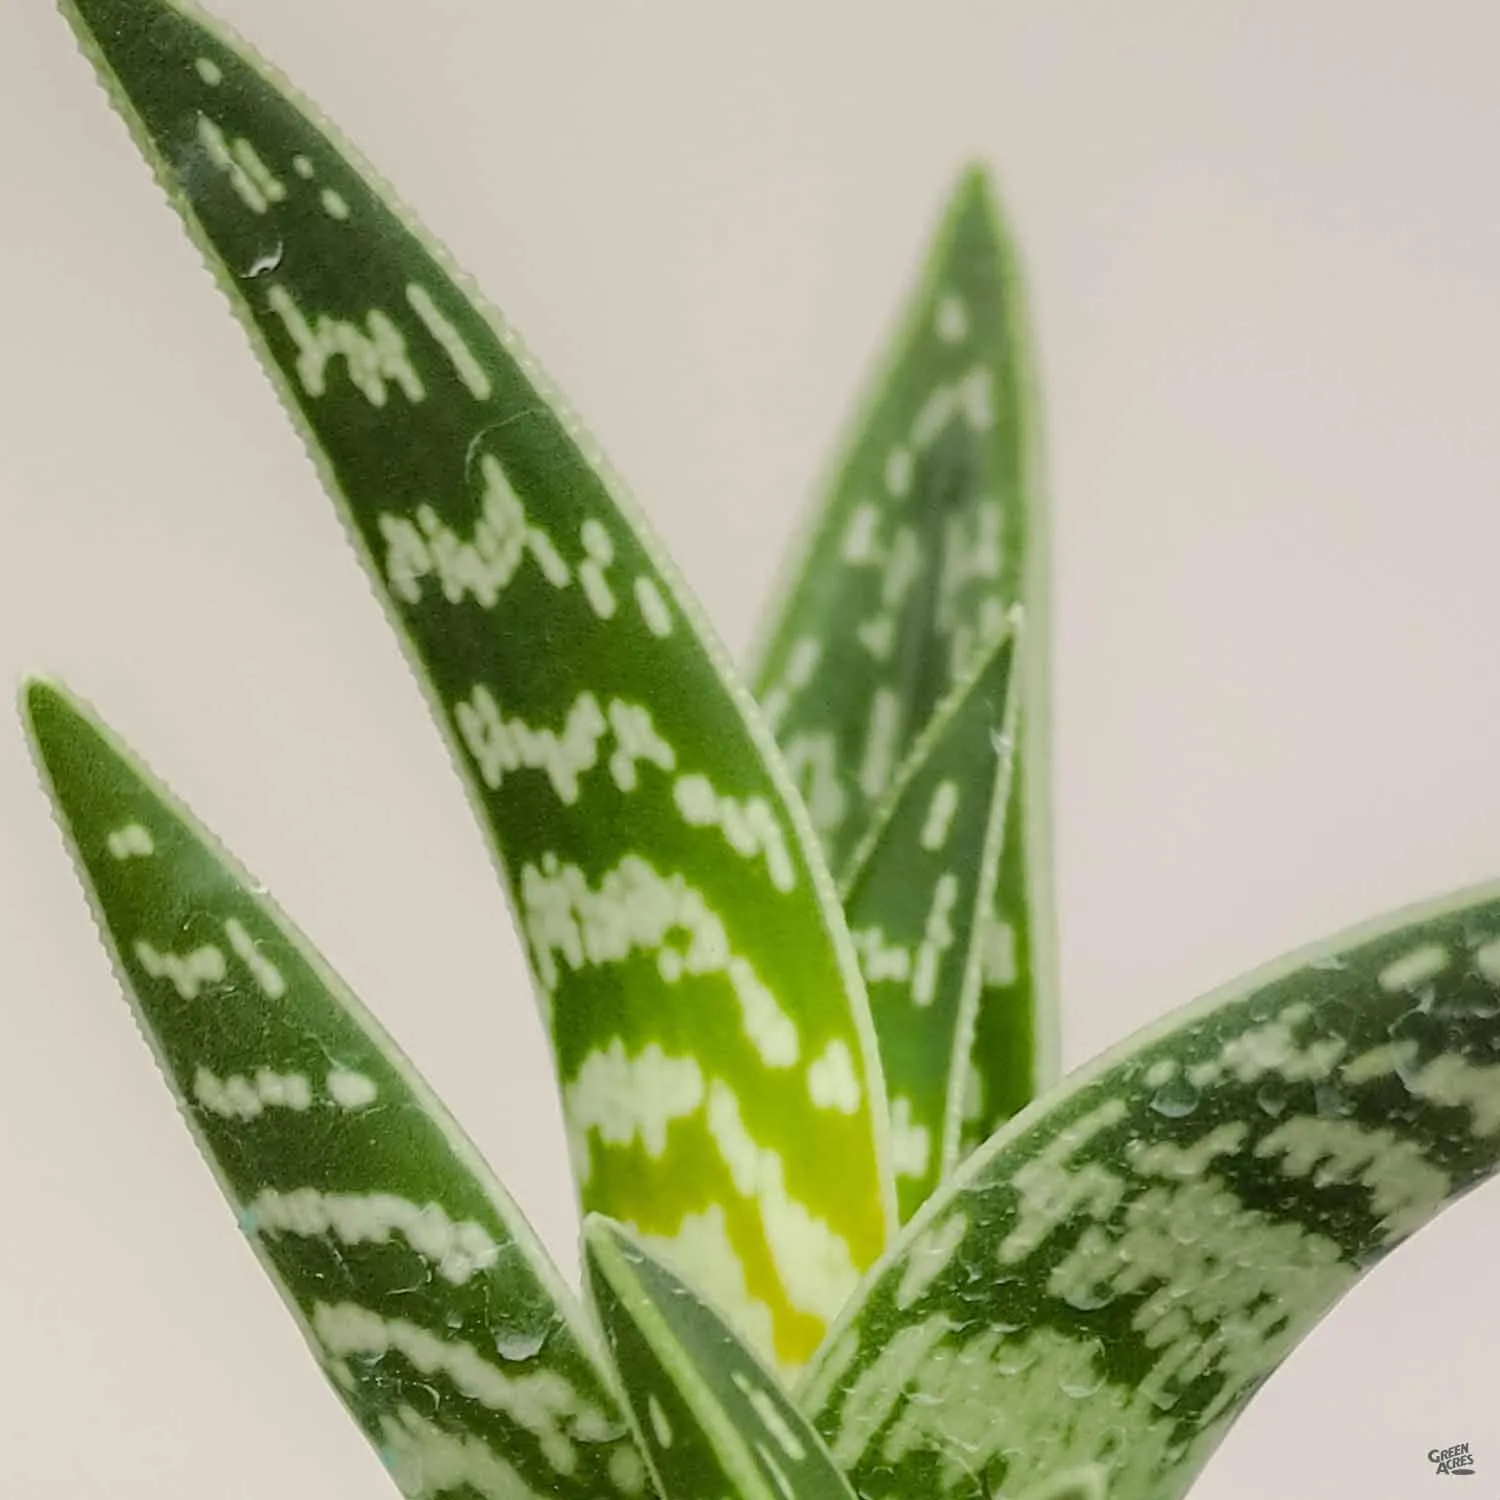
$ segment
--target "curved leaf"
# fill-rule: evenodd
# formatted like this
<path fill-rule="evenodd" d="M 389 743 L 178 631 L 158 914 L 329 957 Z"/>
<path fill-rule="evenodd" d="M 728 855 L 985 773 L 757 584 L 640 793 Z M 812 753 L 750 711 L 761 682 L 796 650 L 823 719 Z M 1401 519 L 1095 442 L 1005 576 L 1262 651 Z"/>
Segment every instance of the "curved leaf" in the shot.
<path fill-rule="evenodd" d="M 253 882 L 111 735 L 57 687 L 34 682 L 24 697 L 31 735 L 74 855 L 137 1017 L 190 1128 L 264 1266 L 335 1388 L 408 1496 L 463 1488 L 491 1498 L 642 1496 L 646 1474 L 582 1320 L 518 1210 L 407 1059 Z"/>
<path fill-rule="evenodd" d="M 757 1345 L 796 1365 L 884 1244 L 892 1208 L 878 1057 L 852 950 L 813 838 L 764 727 L 700 617 L 588 439 L 550 391 L 511 331 L 477 300 L 373 176 L 260 62 L 219 27 L 163 0 L 64 0 L 85 49 L 205 254 L 301 429 L 413 658 L 497 851 L 547 1014 L 584 1204 L 639 1225 L 722 1300 Z"/>
<path fill-rule="evenodd" d="M 855 1500 L 820 1439 L 793 1405 L 781 1383 L 736 1338 L 724 1321 L 640 1244 L 608 1221 L 592 1217 L 585 1226 L 585 1264 L 590 1291 L 630 1407 L 639 1441 L 665 1500 L 701 1500 L 705 1495 L 730 1500 Z"/>
<path fill-rule="evenodd" d="M 1500 885 L 1363 928 L 1250 977 L 1125 1043 L 1020 1115 L 970 1159 L 905 1230 L 820 1350 L 799 1397 L 861 1497 L 1025 1497 L 1062 1491 L 1126 1500 L 1171 1500 L 1182 1493 L 1256 1388 L 1362 1272 L 1500 1164 Z"/>
<path fill-rule="evenodd" d="M 1012 773 L 1017 697 L 1012 681 L 1016 639 L 1012 633 L 991 650 L 937 711 L 853 860 L 843 903 L 865 976 L 885 1070 L 892 1117 L 892 1152 L 902 1216 L 909 1218 L 956 1163 L 975 1016 L 985 972 L 996 967 L 992 950 L 1008 936 L 992 917 Z M 1031 1084 L 1030 1058 L 1019 1058 L 1015 1070 Z M 1030 1097 L 1029 1087 L 1011 1108 L 1020 1108 Z"/>

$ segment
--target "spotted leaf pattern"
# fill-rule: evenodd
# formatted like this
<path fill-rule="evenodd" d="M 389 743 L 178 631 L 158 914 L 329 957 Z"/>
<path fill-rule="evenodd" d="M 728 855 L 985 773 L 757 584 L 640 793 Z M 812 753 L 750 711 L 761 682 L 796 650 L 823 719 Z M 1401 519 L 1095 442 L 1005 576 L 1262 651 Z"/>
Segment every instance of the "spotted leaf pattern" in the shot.
<path fill-rule="evenodd" d="M 57 686 L 34 682 L 24 697 L 31 737 L 60 818 L 141 1029 L 242 1227 L 332 1384 L 407 1495 L 418 1498 L 455 1490 L 497 1500 L 534 1496 L 632 1500 L 646 1494 L 647 1474 L 583 1319 L 521 1215 L 432 1092 L 371 1016 L 213 839 L 101 724 Z"/>
<path fill-rule="evenodd" d="M 585 1263 L 589 1289 L 642 1447 L 664 1500 L 698 1500 L 707 1495 L 729 1500 L 854 1500 L 853 1492 L 775 1374 L 757 1360 L 721 1318 L 640 1243 L 607 1220 L 592 1216 L 585 1227 Z"/>
<path fill-rule="evenodd" d="M 1109 1500 L 1171 1500 L 1181 1495 L 1256 1388 L 1360 1274 L 1500 1164 L 1500 887 L 1490 887 L 1353 932 L 1251 977 L 1126 1042 L 1029 1108 L 970 1158 L 906 1229 L 841 1319 L 801 1385 L 800 1401 L 863 1497 L 1109 1496 Z"/>
<path fill-rule="evenodd" d="M 217 276 L 299 427 L 406 643 L 496 850 L 549 1024 L 582 1203 L 632 1223 L 712 1291 L 756 1346 L 795 1368 L 884 1244 L 894 1213 L 880 1069 L 859 972 L 826 867 L 762 720 L 621 488 L 511 331 L 471 290 L 365 166 L 272 72 L 220 26 L 167 0 L 65 0 L 83 47 Z"/>
<path fill-rule="evenodd" d="M 975 654 L 1005 634 L 1007 610 L 1023 598 L 1031 528 L 1027 377 L 1022 365 L 1018 274 L 983 171 L 972 168 L 954 193 L 921 280 L 830 487 L 788 572 L 789 587 L 775 608 L 757 667 L 757 689 L 837 871 L 842 869 L 914 741 L 943 697 L 971 668 Z"/>
<path fill-rule="evenodd" d="M 1001 982 L 1013 979 L 1015 935 L 996 915 L 995 901 L 1012 774 L 1018 693 L 1012 690 L 1016 637 L 1009 633 L 981 659 L 934 715 L 853 859 L 844 895 L 845 909 L 863 968 L 884 1063 L 892 1118 L 892 1154 L 902 1218 L 909 1218 L 957 1162 L 965 1092 L 972 1091 L 970 1058 L 976 1011 L 986 976 Z M 1012 1112 L 1032 1097 L 1032 1058 L 1017 1044 L 1008 1059 L 1013 1063 Z"/>
<path fill-rule="evenodd" d="M 896 335 L 809 528 L 788 562 L 784 594 L 772 610 L 755 671 L 756 689 L 841 883 L 848 885 L 849 865 L 935 712 L 1005 633 L 1009 612 L 1024 604 L 1028 624 L 1019 669 L 1021 716 L 998 894 L 999 918 L 1010 935 L 1011 959 L 998 978 L 981 987 L 967 1101 L 966 1140 L 990 1134 L 1037 1087 L 1056 1080 L 1057 1006 L 1051 906 L 1046 561 L 1021 276 L 985 175 L 976 166 L 958 184 Z"/>

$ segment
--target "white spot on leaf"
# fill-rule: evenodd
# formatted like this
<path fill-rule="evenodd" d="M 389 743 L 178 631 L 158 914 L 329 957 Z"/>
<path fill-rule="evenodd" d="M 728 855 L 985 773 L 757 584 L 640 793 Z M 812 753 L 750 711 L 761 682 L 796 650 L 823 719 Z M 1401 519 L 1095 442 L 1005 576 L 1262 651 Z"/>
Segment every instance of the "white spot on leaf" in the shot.
<path fill-rule="evenodd" d="M 107 846 L 112 857 L 119 862 L 135 857 L 150 857 L 154 852 L 154 842 L 149 831 L 140 823 L 130 823 L 112 831 L 108 837 Z"/>
<path fill-rule="evenodd" d="M 847 1044 L 842 1039 L 834 1039 L 808 1069 L 808 1081 L 810 1096 L 817 1107 L 851 1115 L 856 1114 L 862 1099 L 862 1093 Z"/>
<path fill-rule="evenodd" d="M 634 588 L 638 607 L 645 622 L 652 635 L 660 639 L 668 638 L 673 632 L 673 617 L 669 606 L 661 590 L 652 578 L 643 575 L 636 578 Z"/>
<path fill-rule="evenodd" d="M 325 1086 L 329 1096 L 339 1108 L 350 1111 L 367 1108 L 378 1098 L 378 1088 L 374 1081 L 366 1075 L 357 1071 L 343 1068 L 333 1068 L 326 1075 Z"/>
<path fill-rule="evenodd" d="M 647 1402 L 649 1421 L 657 1442 L 664 1449 L 669 1449 L 673 1442 L 673 1431 L 665 1412 L 660 1403 L 654 1395 L 648 1395 Z"/>

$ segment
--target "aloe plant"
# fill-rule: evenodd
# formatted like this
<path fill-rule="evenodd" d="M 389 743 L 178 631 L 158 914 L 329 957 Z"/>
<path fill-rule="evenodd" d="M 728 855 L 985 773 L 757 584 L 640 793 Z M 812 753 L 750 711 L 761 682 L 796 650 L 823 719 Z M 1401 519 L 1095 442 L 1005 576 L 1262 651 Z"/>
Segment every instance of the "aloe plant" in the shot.
<path fill-rule="evenodd" d="M 1361 1273 L 1500 1164 L 1500 887 L 1465 893 L 1334 939 L 1214 994 L 1057 1084 L 1048 830 L 1045 538 L 1017 262 L 979 169 L 962 176 L 912 300 L 769 620 L 758 666 L 741 676 L 602 457 L 517 340 L 348 145 L 235 37 L 175 0 L 64 0 L 64 14 L 243 322 L 368 567 L 467 782 L 524 942 L 550 1035 L 585 1226 L 585 1305 L 561 1281 L 505 1191 L 397 1047 L 257 884 L 111 731 L 61 685 L 34 680 L 22 708 L 46 786 L 145 1036 L 240 1224 L 332 1384 L 407 1495 L 659 1495 L 662 1500 L 1180 1495 L 1258 1386 Z"/>

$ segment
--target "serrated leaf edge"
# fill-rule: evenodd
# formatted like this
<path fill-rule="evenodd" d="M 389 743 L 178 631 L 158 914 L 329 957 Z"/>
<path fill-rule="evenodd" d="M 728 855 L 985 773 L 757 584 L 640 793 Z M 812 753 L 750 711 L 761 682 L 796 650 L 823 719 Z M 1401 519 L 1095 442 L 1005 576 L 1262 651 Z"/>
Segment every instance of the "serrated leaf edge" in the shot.
<path fill-rule="evenodd" d="M 598 1274 L 606 1276 L 658 1359 L 670 1369 L 680 1391 L 745 1500 L 781 1500 L 768 1489 L 752 1460 L 742 1435 L 711 1396 L 695 1401 L 689 1392 L 706 1389 L 689 1359 L 683 1354 L 679 1340 L 656 1310 L 651 1298 L 639 1290 L 616 1241 L 622 1241 L 649 1254 L 623 1224 L 605 1215 L 590 1212 L 583 1221 L 585 1280 L 594 1321 L 603 1329 L 605 1324 L 592 1288 L 593 1263 L 600 1263 Z M 656 1495 L 666 1497 L 671 1493 L 656 1465 L 653 1447 L 640 1422 L 633 1403 L 627 1398 L 622 1403 L 638 1450 L 644 1458 Z M 770 1383 L 781 1382 L 781 1376 L 771 1374 L 749 1345 L 740 1344 L 746 1355 L 761 1369 Z M 610 1360 L 618 1384 L 625 1386 L 625 1374 Z M 618 1277 L 604 1269 L 604 1261 L 617 1269 Z"/>
<path fill-rule="evenodd" d="M 805 858 L 822 920 L 841 972 L 872 1103 L 871 1128 L 887 1243 L 899 1224 L 884 1075 L 867 994 L 833 880 L 807 811 L 760 709 L 682 574 L 661 544 L 631 492 L 512 327 L 382 176 L 327 116 L 234 29 L 187 0 L 159 0 L 205 30 L 285 95 L 327 139 L 466 297 L 476 312 L 509 347 L 538 395 L 573 438 L 663 578 L 704 647 L 778 794 Z M 265 339 L 244 308 L 196 216 L 85 21 L 70 0 L 56 1 L 115 113 L 119 115 L 245 334 L 337 513 L 348 542 L 362 562 L 366 584 L 384 614 L 435 723 L 505 897 L 511 928 L 524 951 L 527 940 L 518 920 L 520 908 L 476 792 L 465 770 L 459 743 L 391 601 L 375 581 L 379 571 L 354 522 L 348 502 Z M 545 1003 L 533 975 L 532 986 L 537 1004 Z"/>
<path fill-rule="evenodd" d="M 1500 878 L 1451 890 L 1439 897 L 1403 905 L 1291 950 L 1226 982 L 1128 1035 L 1067 1075 L 1063 1082 L 1035 1099 L 1005 1123 L 959 1164 L 903 1227 L 881 1258 L 868 1270 L 828 1330 L 817 1351 L 796 1378 L 793 1388 L 799 1407 L 812 1419 L 806 1402 L 817 1395 L 823 1359 L 861 1317 L 869 1294 L 931 1225 L 993 1160 L 1048 1113 L 1064 1109 L 1111 1070 L 1220 1009 L 1299 973 L 1338 958 L 1344 952 L 1398 932 L 1405 927 L 1450 916 L 1469 907 L 1500 900 Z"/>
<path fill-rule="evenodd" d="M 100 943 L 135 1025 L 198 1152 L 225 1200 L 237 1212 L 243 1208 L 177 1083 L 138 998 L 94 886 L 86 873 L 88 866 L 62 807 L 62 799 L 33 725 L 30 700 L 36 690 L 52 693 L 82 719 L 243 888 L 249 905 L 294 946 L 318 980 L 379 1047 L 412 1094 L 442 1128 L 456 1159 L 471 1174 L 522 1257 L 607 1389 L 625 1406 L 598 1330 L 545 1251 L 519 1204 L 505 1192 L 495 1196 L 496 1175 L 477 1147 L 392 1036 L 329 964 L 321 951 L 282 910 L 257 879 L 134 750 L 129 747 L 92 706 L 55 678 L 33 673 L 24 680 L 17 698 L 27 745 L 54 823 L 72 864 Z M 243 1235 L 263 1272 L 312 1350 L 317 1351 L 321 1342 L 288 1291 L 259 1235 Z"/>

